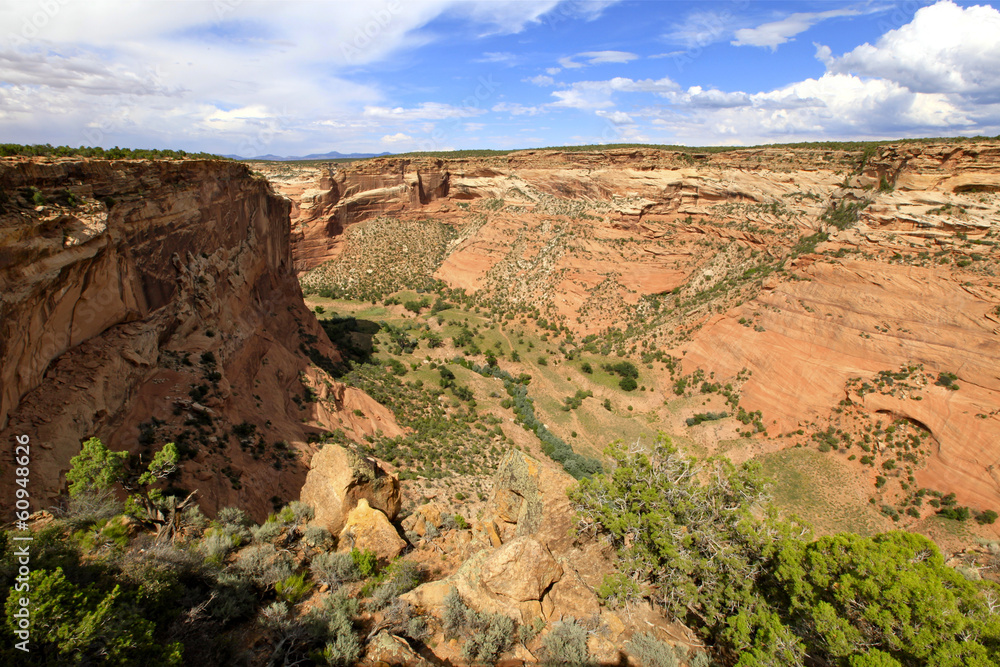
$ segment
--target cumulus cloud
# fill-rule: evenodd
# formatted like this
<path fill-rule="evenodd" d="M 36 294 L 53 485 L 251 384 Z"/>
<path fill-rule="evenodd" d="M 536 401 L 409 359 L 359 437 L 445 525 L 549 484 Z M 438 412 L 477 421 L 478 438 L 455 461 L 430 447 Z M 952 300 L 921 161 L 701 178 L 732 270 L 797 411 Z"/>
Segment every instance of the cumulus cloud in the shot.
<path fill-rule="evenodd" d="M 779 20 L 763 24 L 754 28 L 745 28 L 736 30 L 734 34 L 735 39 L 730 43 L 735 46 L 753 46 L 770 48 L 773 52 L 780 45 L 791 40 L 797 35 L 807 30 L 817 23 L 831 18 L 849 16 L 855 16 L 861 13 L 857 10 L 849 9 L 840 9 L 823 12 L 809 13 L 795 13 Z"/>
<path fill-rule="evenodd" d="M 821 55 L 827 55 L 829 71 L 881 78 L 896 82 L 915 92 L 928 93 L 956 93 L 966 95 L 983 102 L 1000 102 L 1000 12 L 989 6 L 960 7 L 949 0 L 916 11 L 913 21 L 898 29 L 887 32 L 874 45 L 866 43 L 840 57 L 830 58 L 828 49 Z"/>
<path fill-rule="evenodd" d="M 383 144 L 392 145 L 404 142 L 412 142 L 414 138 L 401 132 L 391 135 L 386 135 L 380 138 Z"/>

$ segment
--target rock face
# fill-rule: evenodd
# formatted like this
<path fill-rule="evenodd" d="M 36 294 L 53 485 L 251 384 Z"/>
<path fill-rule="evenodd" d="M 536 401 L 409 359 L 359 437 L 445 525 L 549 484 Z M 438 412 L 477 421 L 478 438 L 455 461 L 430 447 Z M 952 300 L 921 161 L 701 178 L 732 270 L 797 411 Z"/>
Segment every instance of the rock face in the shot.
<path fill-rule="evenodd" d="M 262 519 L 275 498 L 294 499 L 307 473 L 294 452 L 311 453 L 307 441 L 343 418 L 349 429 L 373 432 L 376 422 L 397 430 L 389 412 L 364 395 L 331 379 L 315 362 L 334 364 L 340 357 L 304 304 L 293 272 L 289 240 L 289 204 L 241 164 L 215 161 L 149 161 L 39 160 L 12 158 L 0 160 L 0 407 L 0 436 L 9 442 L 16 433 L 31 436 L 33 500 L 50 505 L 64 486 L 64 474 L 82 439 L 96 435 L 112 448 L 148 457 L 167 441 L 176 441 L 184 458 L 176 485 L 199 490 L 200 504 L 209 512 L 222 505 L 239 505 Z M 343 408 L 349 402 L 367 414 L 362 421 Z M 11 447 L 0 454 L 0 466 L 10 466 Z M 14 496 L 4 491 L 0 509 Z"/>
<path fill-rule="evenodd" d="M 385 471 L 376 461 L 362 457 L 353 451 L 337 445 L 330 444 L 325 446 L 313 456 L 310 469 L 300 493 L 300 500 L 314 508 L 315 516 L 312 523 L 326 528 L 334 535 L 340 534 L 350 514 L 363 498 L 368 506 L 385 514 L 389 521 L 395 520 L 401 507 L 399 480 Z"/>
<path fill-rule="evenodd" d="M 339 534 L 338 549 L 343 552 L 348 552 L 354 549 L 374 551 L 380 560 L 388 561 L 396 557 L 405 548 L 406 544 L 384 513 L 369 506 L 367 499 L 361 498 L 355 507 L 347 515 L 343 528 Z"/>

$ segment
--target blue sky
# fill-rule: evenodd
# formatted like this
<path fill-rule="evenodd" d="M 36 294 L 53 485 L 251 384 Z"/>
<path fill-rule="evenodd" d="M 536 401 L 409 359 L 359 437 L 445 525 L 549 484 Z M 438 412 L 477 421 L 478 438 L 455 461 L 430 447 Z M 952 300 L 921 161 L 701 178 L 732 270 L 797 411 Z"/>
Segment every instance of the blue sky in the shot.
<path fill-rule="evenodd" d="M 475 2 L 456 0 L 387 0 L 340 2 L 45 0 L 0 0 L 0 138 L 1 142 L 179 148 L 241 155 L 505 148 L 624 142 L 699 145 L 749 145 L 772 142 L 1000 134 L 1000 11 L 989 5 L 942 0 L 938 2 L 819 2 L 731 0 L 720 2 L 506 0 Z"/>

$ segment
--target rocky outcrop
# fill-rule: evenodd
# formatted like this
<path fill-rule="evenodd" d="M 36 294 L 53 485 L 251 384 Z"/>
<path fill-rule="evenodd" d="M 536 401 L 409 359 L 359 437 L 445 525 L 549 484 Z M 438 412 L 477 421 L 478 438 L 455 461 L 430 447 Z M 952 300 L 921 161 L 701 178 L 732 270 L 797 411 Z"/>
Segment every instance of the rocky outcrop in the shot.
<path fill-rule="evenodd" d="M 14 158 L 0 160 L 0 328 L 0 437 L 9 442 L 15 433 L 31 436 L 33 500 L 49 506 L 64 487 L 64 474 L 83 439 L 97 434 L 112 448 L 148 457 L 166 442 L 176 441 L 184 457 L 175 485 L 200 490 L 200 503 L 207 512 L 226 504 L 240 505 L 261 519 L 272 507 L 272 499 L 295 499 L 307 472 L 295 452 L 311 453 L 309 444 L 342 418 L 347 427 L 372 432 L 374 422 L 394 426 L 391 414 L 357 391 L 336 383 L 317 365 L 335 364 L 340 357 L 304 304 L 292 270 L 287 201 L 274 195 L 268 183 L 238 163 L 210 161 L 145 161 L 45 160 Z M 365 419 L 343 410 L 344 403 L 357 403 Z M 10 447 L 0 457 L 0 465 L 9 466 Z M 0 506 L 14 496 L 5 492 Z"/>
<path fill-rule="evenodd" d="M 338 539 L 338 549 L 343 552 L 349 552 L 354 549 L 373 551 L 382 562 L 388 562 L 397 556 L 407 545 L 384 513 L 369 506 L 367 499 L 361 497 L 354 508 L 348 513 Z"/>
<path fill-rule="evenodd" d="M 315 516 L 312 523 L 326 528 L 334 535 L 339 534 L 345 525 L 349 514 L 363 499 L 369 507 L 384 513 L 389 521 L 395 521 L 401 506 L 399 479 L 384 470 L 377 461 L 362 456 L 342 446 L 328 444 L 313 456 L 310 469 L 300 493 L 300 500 L 315 509 Z"/>
<path fill-rule="evenodd" d="M 400 598 L 424 613 L 443 618 L 450 590 L 454 589 L 468 607 L 478 612 L 503 614 L 526 626 L 546 627 L 527 647 L 517 647 L 514 657 L 534 663 L 544 635 L 556 622 L 571 617 L 596 629 L 590 648 L 593 658 L 608 665 L 624 659 L 620 648 L 634 632 L 670 629 L 674 638 L 685 635 L 682 626 L 672 625 L 647 603 L 634 606 L 628 614 L 602 609 L 596 591 L 605 575 L 614 571 L 614 556 L 608 545 L 578 540 L 573 529 L 575 515 L 566 498 L 566 488 L 573 480 L 562 472 L 517 450 L 511 450 L 504 458 L 493 478 L 494 491 L 475 530 L 473 543 L 479 547 L 452 575 L 420 585 Z M 429 642 L 440 660 L 458 660 L 457 647 L 442 636 L 439 642 Z M 497 530 L 497 521 L 509 524 Z"/>

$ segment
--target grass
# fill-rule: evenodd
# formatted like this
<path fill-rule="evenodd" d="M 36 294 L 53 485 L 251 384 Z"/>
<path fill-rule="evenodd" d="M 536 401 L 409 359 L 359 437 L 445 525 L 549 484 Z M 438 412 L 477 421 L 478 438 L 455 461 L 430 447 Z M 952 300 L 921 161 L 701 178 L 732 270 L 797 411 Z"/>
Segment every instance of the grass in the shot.
<path fill-rule="evenodd" d="M 794 514 L 811 523 L 818 534 L 829 534 L 842 531 L 871 535 L 886 529 L 884 520 L 875 509 L 856 497 L 852 497 L 849 488 L 855 474 L 849 467 L 830 455 L 806 448 L 791 448 L 759 457 L 764 473 L 775 482 L 773 491 L 776 504 L 788 514 Z"/>

